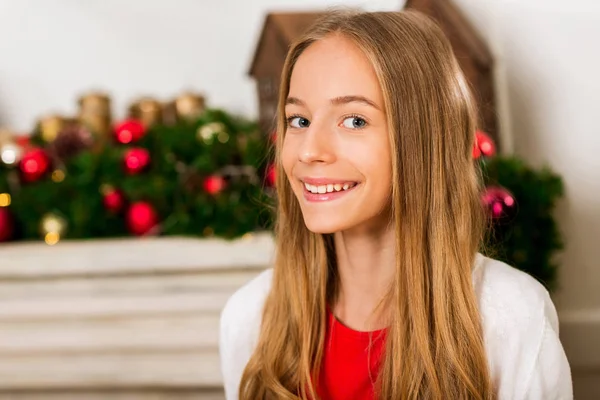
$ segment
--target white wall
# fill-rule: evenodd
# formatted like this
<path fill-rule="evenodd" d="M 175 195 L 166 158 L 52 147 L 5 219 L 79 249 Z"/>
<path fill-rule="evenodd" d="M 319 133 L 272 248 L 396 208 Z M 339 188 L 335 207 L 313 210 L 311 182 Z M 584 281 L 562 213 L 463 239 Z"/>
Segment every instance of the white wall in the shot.
<path fill-rule="evenodd" d="M 600 124 L 598 118 L 600 111 L 600 2 L 593 0 L 455 0 L 490 45 L 496 58 L 496 72 L 503 143 L 508 151 L 513 151 L 537 166 L 547 164 L 564 178 L 566 197 L 558 207 L 557 215 L 566 243 L 565 251 L 561 254 L 560 287 L 554 298 L 560 314 L 562 338 L 572 363 L 577 367 L 600 367 Z"/>
<path fill-rule="evenodd" d="M 269 10 L 294 10 L 322 8 L 333 4 L 366 5 L 369 9 L 396 10 L 402 8 L 403 0 L 324 1 L 320 0 L 222 0 L 218 1 L 184 0 L 104 0 L 90 1 L 68 0 L 0 0 L 0 124 L 24 131 L 31 128 L 35 119 L 46 112 L 71 113 L 75 111 L 75 100 L 78 94 L 92 88 L 107 90 L 112 94 L 117 115 L 122 115 L 128 102 L 143 93 L 168 99 L 182 89 L 195 88 L 207 93 L 209 104 L 250 115 L 256 115 L 254 84 L 246 75 L 265 13 Z M 503 144 L 508 151 L 515 151 L 537 166 L 547 163 L 564 177 L 567 195 L 558 212 L 567 247 L 562 256 L 561 289 L 555 298 L 563 323 L 563 329 L 577 363 L 600 365 L 600 351 L 589 351 L 587 342 L 578 340 L 600 332 L 600 126 L 597 119 L 600 112 L 600 2 L 592 0 L 455 0 L 490 45 L 497 61 L 496 71 Z"/>
<path fill-rule="evenodd" d="M 294 10 L 322 8 L 337 4 L 364 5 L 371 9 L 395 10 L 400 8 L 402 0 L 211 0 L 85 0 L 0 0 L 0 124 L 21 131 L 30 130 L 36 118 L 48 112 L 74 113 L 76 97 L 84 91 L 96 88 L 108 91 L 113 97 L 115 115 L 123 115 L 129 102 L 141 95 L 147 94 L 167 99 L 190 87 L 206 93 L 211 106 L 224 106 L 233 111 L 253 115 L 257 113 L 254 84 L 247 73 L 265 14 L 269 10 Z"/>

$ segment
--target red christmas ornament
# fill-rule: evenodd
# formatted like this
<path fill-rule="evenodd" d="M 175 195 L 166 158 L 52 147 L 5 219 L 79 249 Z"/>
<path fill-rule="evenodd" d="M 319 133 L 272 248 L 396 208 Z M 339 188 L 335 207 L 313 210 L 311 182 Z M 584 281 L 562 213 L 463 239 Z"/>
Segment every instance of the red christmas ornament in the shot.
<path fill-rule="evenodd" d="M 481 156 L 481 151 L 477 144 L 474 144 L 472 151 L 472 158 L 475 159 L 475 160 L 480 158 Z"/>
<path fill-rule="evenodd" d="M 137 120 L 133 119 L 127 119 L 116 125 L 114 129 L 114 133 L 117 141 L 122 144 L 126 144 L 133 143 L 139 140 L 144 137 L 147 131 L 145 125 L 141 122 Z"/>
<path fill-rule="evenodd" d="M 11 239 L 13 235 L 14 229 L 14 221 L 12 215 L 7 207 L 0 207 L 0 243 Z"/>
<path fill-rule="evenodd" d="M 124 156 L 124 162 L 125 172 L 130 175 L 134 175 L 140 173 L 149 166 L 150 162 L 150 155 L 148 151 L 144 148 L 132 148 L 127 151 Z"/>
<path fill-rule="evenodd" d="M 114 214 L 119 213 L 123 208 L 125 204 L 125 199 L 124 195 L 120 190 L 114 189 L 110 189 L 103 195 L 103 204 L 106 210 Z"/>
<path fill-rule="evenodd" d="M 267 180 L 267 183 L 271 186 L 275 186 L 276 178 L 276 171 L 274 165 L 269 165 L 267 168 L 266 176 Z"/>
<path fill-rule="evenodd" d="M 30 137 L 26 135 L 20 135 L 15 137 L 15 142 L 20 146 L 23 148 L 26 148 L 30 146 Z"/>
<path fill-rule="evenodd" d="M 159 217 L 153 206 L 149 202 L 140 201 L 132 204 L 127 211 L 126 216 L 126 224 L 129 231 L 133 234 L 139 236 L 158 232 L 158 225 Z"/>
<path fill-rule="evenodd" d="M 274 131 L 272 132 L 270 137 L 273 144 L 275 144 L 277 141 L 277 133 L 278 132 Z"/>
<path fill-rule="evenodd" d="M 477 131 L 475 135 L 476 136 L 472 154 L 474 159 L 478 159 L 482 155 L 485 157 L 491 157 L 496 154 L 496 150 L 495 145 L 492 139 L 485 133 L 481 131 Z"/>
<path fill-rule="evenodd" d="M 216 195 L 223 191 L 226 185 L 226 181 L 223 177 L 216 175 L 207 177 L 204 181 L 204 190 L 208 193 L 212 195 Z"/>
<path fill-rule="evenodd" d="M 30 148 L 22 157 L 19 166 L 23 180 L 27 182 L 33 182 L 37 181 L 47 173 L 50 167 L 50 159 L 44 150 L 40 148 Z"/>
<path fill-rule="evenodd" d="M 516 210 L 516 202 L 514 196 L 509 191 L 504 188 L 496 186 L 486 188 L 482 195 L 482 203 L 489 213 L 494 219 L 513 216 Z"/>

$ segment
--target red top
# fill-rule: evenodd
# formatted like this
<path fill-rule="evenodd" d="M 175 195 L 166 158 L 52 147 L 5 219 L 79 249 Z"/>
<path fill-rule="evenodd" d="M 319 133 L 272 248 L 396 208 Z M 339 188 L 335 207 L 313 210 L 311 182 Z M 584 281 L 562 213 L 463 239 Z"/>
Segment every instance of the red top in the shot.
<path fill-rule="evenodd" d="M 374 384 L 377 378 L 378 368 L 385 342 L 386 329 L 370 332 L 361 332 L 353 330 L 345 326 L 335 318 L 328 308 L 327 313 L 327 327 L 325 341 L 325 346 L 321 372 L 317 388 L 317 392 L 321 400 L 374 400 Z"/>

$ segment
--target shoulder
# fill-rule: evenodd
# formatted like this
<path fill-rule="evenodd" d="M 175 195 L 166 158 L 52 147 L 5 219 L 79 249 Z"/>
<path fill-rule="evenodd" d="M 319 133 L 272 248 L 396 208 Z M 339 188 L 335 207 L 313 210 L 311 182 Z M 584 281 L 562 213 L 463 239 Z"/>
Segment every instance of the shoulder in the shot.
<path fill-rule="evenodd" d="M 473 272 L 473 281 L 484 323 L 501 324 L 508 318 L 512 322 L 521 322 L 532 321 L 549 317 L 554 325 L 558 325 L 557 317 L 548 292 L 544 286 L 530 275 L 500 261 L 477 254 Z"/>
<path fill-rule="evenodd" d="M 499 398 L 532 398 L 567 399 L 570 386 L 570 370 L 561 344 L 558 338 L 559 327 L 557 314 L 554 305 L 546 288 L 530 275 L 500 261 L 477 254 L 473 271 L 473 283 L 480 311 L 485 344 L 491 373 L 499 392 Z M 554 359 L 553 366 L 542 360 Z M 552 376 L 556 378 L 554 383 L 548 382 Z"/>
<path fill-rule="evenodd" d="M 273 273 L 273 269 L 267 269 L 237 290 L 227 301 L 221 313 L 220 320 L 219 347 L 222 376 L 227 399 L 236 399 L 240 380 L 244 369 L 253 351 L 258 339 L 264 303 L 270 290 Z"/>
<path fill-rule="evenodd" d="M 259 318 L 262 311 L 263 304 L 270 290 L 273 271 L 272 269 L 267 269 L 255 277 L 236 291 L 227 301 L 221 313 L 221 322 L 227 325 L 245 325 L 244 322 L 251 323 L 258 314 Z"/>

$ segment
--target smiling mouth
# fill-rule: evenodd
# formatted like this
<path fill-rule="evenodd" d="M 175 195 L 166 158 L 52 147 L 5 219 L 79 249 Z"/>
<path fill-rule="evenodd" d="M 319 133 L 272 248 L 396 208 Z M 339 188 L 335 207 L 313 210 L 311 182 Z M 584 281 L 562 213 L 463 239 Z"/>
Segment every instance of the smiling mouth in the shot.
<path fill-rule="evenodd" d="M 346 182 L 329 183 L 325 184 L 315 185 L 305 182 L 301 182 L 304 188 L 304 199 L 309 202 L 329 202 L 343 197 L 352 192 L 361 183 L 357 182 L 345 181 Z"/>
<path fill-rule="evenodd" d="M 304 182 L 303 185 L 306 192 L 313 194 L 322 194 L 340 192 L 351 190 L 353 188 L 359 183 L 355 182 L 347 182 L 330 184 L 320 185 L 314 185 Z"/>

